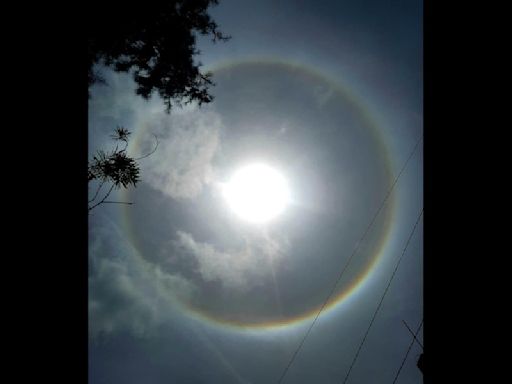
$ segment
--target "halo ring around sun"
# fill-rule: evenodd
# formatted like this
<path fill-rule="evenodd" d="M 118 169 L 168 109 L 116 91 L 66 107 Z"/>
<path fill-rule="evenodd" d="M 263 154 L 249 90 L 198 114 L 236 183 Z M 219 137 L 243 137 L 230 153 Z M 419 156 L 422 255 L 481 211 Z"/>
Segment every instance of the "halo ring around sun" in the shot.
<path fill-rule="evenodd" d="M 337 307 L 362 287 L 374 269 L 385 248 L 395 216 L 395 199 L 393 193 L 388 203 L 387 216 L 385 221 L 386 225 L 379 239 L 373 256 L 350 285 L 330 298 L 325 304 L 321 303 L 297 315 L 287 318 L 283 318 L 276 320 L 251 322 L 244 322 L 228 319 L 209 313 L 186 302 L 179 302 L 185 313 L 193 318 L 206 322 L 207 324 L 232 330 L 262 330 L 281 329 L 300 324 L 315 317 L 322 308 L 322 315 L 326 315 Z M 333 89 L 357 111 L 381 147 L 380 155 L 389 175 L 389 185 L 392 184 L 391 175 L 392 163 L 382 133 L 371 114 L 350 89 L 343 87 L 336 81 L 315 69 L 299 64 L 273 58 L 269 59 L 230 61 L 210 69 L 215 74 L 242 65 L 273 65 L 287 70 L 301 72 L 330 84 Z M 242 215 L 247 214 L 246 219 L 255 222 L 267 220 L 279 214 L 286 205 L 287 191 L 284 187 L 280 203 L 273 203 L 272 214 L 268 212 L 261 216 L 251 212 L 243 212 Z M 125 227 L 134 246 L 138 250 L 140 257 L 145 258 L 136 241 L 137 236 L 131 219 L 130 208 L 121 206 Z M 134 138 L 131 143 L 130 147 L 135 150 L 140 145 L 139 141 L 144 137 L 145 127 L 137 127 Z M 233 207 L 235 211 L 240 208 L 242 212 L 248 208 Z M 129 201 L 129 192 L 125 191 L 125 196 Z M 243 202 L 233 203 L 244 206 Z"/>

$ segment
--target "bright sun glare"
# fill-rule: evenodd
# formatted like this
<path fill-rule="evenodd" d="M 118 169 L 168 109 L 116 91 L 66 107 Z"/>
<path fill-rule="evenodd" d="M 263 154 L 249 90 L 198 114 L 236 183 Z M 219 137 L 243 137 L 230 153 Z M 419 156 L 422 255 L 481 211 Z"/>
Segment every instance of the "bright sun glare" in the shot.
<path fill-rule="evenodd" d="M 223 188 L 223 194 L 232 210 L 241 218 L 250 222 L 259 223 L 265 222 L 279 215 L 285 208 L 289 200 L 289 193 L 286 181 L 276 170 L 263 164 L 252 164 L 242 168 L 235 172 L 231 179 Z"/>

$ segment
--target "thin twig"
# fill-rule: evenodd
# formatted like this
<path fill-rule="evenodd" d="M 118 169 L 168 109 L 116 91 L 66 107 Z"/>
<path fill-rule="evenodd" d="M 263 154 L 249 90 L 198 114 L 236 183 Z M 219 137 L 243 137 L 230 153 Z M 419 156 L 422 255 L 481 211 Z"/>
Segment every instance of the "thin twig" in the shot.
<path fill-rule="evenodd" d="M 97 197 L 100 190 L 103 185 L 104 185 L 105 181 L 104 179 L 99 185 L 94 196 L 90 201 L 89 199 L 89 203 L 93 202 L 96 198 Z"/>
<path fill-rule="evenodd" d="M 135 160 L 140 160 L 149 156 L 155 152 L 157 148 L 159 143 L 158 140 L 157 136 L 154 133 L 153 136 L 154 136 L 156 141 L 156 145 L 154 149 L 149 153 L 141 157 L 137 158 L 133 159 Z"/>
<path fill-rule="evenodd" d="M 113 183 L 111 187 L 109 190 L 105 196 L 104 196 L 102 200 L 88 209 L 90 211 L 94 208 L 103 203 L 110 194 L 112 191 L 115 185 Z"/>
<path fill-rule="evenodd" d="M 125 152 L 127 150 L 128 146 L 129 145 L 128 140 L 123 140 L 125 143 L 125 148 L 120 152 Z"/>
<path fill-rule="evenodd" d="M 121 204 L 132 205 L 135 203 L 131 202 L 127 202 L 113 201 L 105 201 L 102 203 L 106 203 Z"/>

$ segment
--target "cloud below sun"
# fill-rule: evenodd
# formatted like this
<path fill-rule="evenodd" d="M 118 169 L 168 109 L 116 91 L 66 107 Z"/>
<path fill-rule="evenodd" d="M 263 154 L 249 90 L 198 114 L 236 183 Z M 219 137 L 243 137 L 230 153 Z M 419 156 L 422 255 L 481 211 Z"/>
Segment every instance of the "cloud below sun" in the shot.
<path fill-rule="evenodd" d="M 282 316 L 292 318 L 317 306 L 330 272 L 339 265 L 339 249 L 353 243 L 358 232 L 350 211 L 358 209 L 363 195 L 380 195 L 388 183 L 386 164 L 379 156 L 366 156 L 375 153 L 380 154 L 380 145 L 365 120 L 347 99 L 314 75 L 272 64 L 250 65 L 236 66 L 220 74 L 225 81 L 218 81 L 216 102 L 204 108 L 190 105 L 166 115 L 152 100 L 145 104 L 134 102 L 131 114 L 134 136 L 128 151 L 135 157 L 151 152 L 155 144 L 154 135 L 158 138 L 158 150 L 141 161 L 141 184 L 124 195 L 124 199 L 135 202 L 133 206 L 119 208 L 124 221 L 117 230 L 126 234 L 115 244 L 120 250 L 104 244 L 91 252 L 91 259 L 96 260 L 90 279 L 90 311 L 96 330 L 112 331 L 123 328 L 146 329 L 165 322 L 175 310 L 192 309 L 218 319 L 257 323 Z M 258 222 L 240 216 L 223 194 L 223 187 L 233 182 L 233 175 L 249 164 L 267 164 L 285 179 L 290 189 L 292 205 L 283 188 L 269 188 L 274 191 L 267 196 L 261 188 L 267 178 L 244 183 L 241 196 L 255 198 L 282 195 L 276 220 Z M 266 208 L 242 199 L 244 207 L 259 214 Z M 344 205 L 330 205 L 325 196 L 344 196 Z M 240 78 L 250 79 L 251 87 L 231 89 Z M 354 143 L 341 149 L 333 143 Z M 259 109 L 271 111 L 265 115 L 254 113 Z M 372 207 L 364 206 L 364 215 L 371 211 Z M 124 260 L 120 261 L 115 254 L 123 254 Z M 237 97 L 238 92 L 243 93 L 244 99 Z M 90 238 L 93 245 L 97 236 Z M 325 247 L 321 254 L 316 250 Z"/>
<path fill-rule="evenodd" d="M 176 248 L 183 250 L 183 257 L 192 257 L 197 261 L 196 270 L 204 281 L 210 282 L 215 281 L 220 282 L 225 288 L 236 288 L 242 290 L 247 289 L 252 286 L 262 284 L 261 279 L 272 264 L 278 263 L 285 253 L 288 244 L 283 240 L 279 241 L 262 235 L 245 240 L 245 245 L 241 248 L 228 251 L 221 251 L 215 248 L 212 244 L 197 242 L 189 232 L 177 231 Z"/>

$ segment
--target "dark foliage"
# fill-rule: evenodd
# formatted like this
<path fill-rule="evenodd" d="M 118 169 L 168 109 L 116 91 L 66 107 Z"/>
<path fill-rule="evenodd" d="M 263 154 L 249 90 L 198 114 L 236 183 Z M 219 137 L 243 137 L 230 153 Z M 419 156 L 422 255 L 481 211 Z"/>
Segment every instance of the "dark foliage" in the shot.
<path fill-rule="evenodd" d="M 128 139 L 131 133 L 126 129 L 122 127 L 117 127 L 114 132 L 115 133 L 110 136 L 115 140 L 117 140 L 124 141 L 126 144 L 128 141 Z"/>
<path fill-rule="evenodd" d="M 115 0 L 108 2 L 92 0 L 89 7 L 88 56 L 88 86 L 97 83 L 106 84 L 105 79 L 95 69 L 95 64 L 100 63 L 118 72 L 130 72 L 137 86 L 136 93 L 147 100 L 155 91 L 161 96 L 169 113 L 172 106 L 196 101 L 200 104 L 209 102 L 213 99 L 208 90 L 212 82 L 209 73 L 201 73 L 200 68 L 201 64 L 193 59 L 199 52 L 196 48 L 197 35 L 210 36 L 213 42 L 222 41 L 229 39 L 220 32 L 217 25 L 207 12 L 210 6 L 218 4 L 218 0 L 170 0 L 163 2 L 151 2 L 136 6 Z M 99 183 L 95 194 L 89 202 L 89 211 L 104 203 L 132 204 L 125 202 L 106 201 L 113 189 L 126 188 L 131 185 L 135 186 L 139 180 L 140 171 L 137 161 L 151 155 L 156 149 L 158 144 L 152 152 L 139 158 L 132 158 L 126 153 L 130 132 L 119 126 L 111 136 L 114 140 L 125 143 L 122 150 L 117 146 L 110 153 L 99 149 L 88 166 L 88 182 L 95 180 Z M 106 184 L 111 184 L 108 190 L 100 200 L 100 192 Z"/>
<path fill-rule="evenodd" d="M 99 184 L 95 194 L 89 202 L 89 211 L 101 204 L 108 202 L 106 201 L 113 189 L 127 188 L 131 184 L 135 187 L 139 179 L 140 172 L 137 160 L 127 155 L 126 150 L 130 133 L 129 131 L 121 127 L 117 127 L 111 136 L 114 140 L 124 142 L 125 146 L 121 149 L 117 146 L 109 153 L 99 149 L 96 154 L 88 165 L 88 181 L 98 180 Z M 110 188 L 99 201 L 97 199 L 102 188 L 106 183 L 111 184 Z"/>
<path fill-rule="evenodd" d="M 109 154 L 105 153 L 104 151 L 100 150 L 93 158 L 88 170 L 88 180 L 100 179 L 104 182 L 111 182 L 118 189 L 121 185 L 126 188 L 132 183 L 135 187 L 139 177 L 139 168 L 134 159 L 129 157 L 124 150 L 122 151 L 115 151 Z"/>
<path fill-rule="evenodd" d="M 202 73 L 199 68 L 201 64 L 193 60 L 199 52 L 196 48 L 196 34 L 210 36 L 213 42 L 224 41 L 229 38 L 221 33 L 207 11 L 210 6 L 218 4 L 218 0 L 170 0 L 163 2 L 151 2 L 136 6 L 128 5 L 124 2 L 114 1 L 107 7 L 104 2 L 93 1 L 90 5 L 90 30 L 88 35 L 89 85 L 104 81 L 100 74 L 94 72 L 94 64 L 100 62 L 118 72 L 131 72 L 137 85 L 136 93 L 146 99 L 155 91 L 162 97 L 169 113 L 172 105 L 196 101 L 200 104 L 210 102 L 212 98 L 207 89 L 212 85 L 209 73 Z"/>

